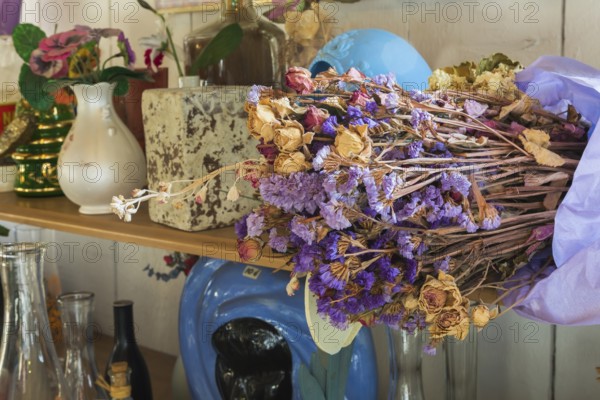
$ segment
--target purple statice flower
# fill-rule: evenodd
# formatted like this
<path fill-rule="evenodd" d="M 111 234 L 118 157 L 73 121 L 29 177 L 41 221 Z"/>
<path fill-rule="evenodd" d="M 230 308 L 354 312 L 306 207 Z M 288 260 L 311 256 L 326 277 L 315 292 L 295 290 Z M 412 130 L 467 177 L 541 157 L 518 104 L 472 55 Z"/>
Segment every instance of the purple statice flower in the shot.
<path fill-rule="evenodd" d="M 320 149 L 316 154 L 313 159 L 313 164 L 312 162 L 313 167 L 316 171 L 320 171 L 323 167 L 325 161 L 331 152 L 331 147 L 329 146 L 325 146 Z"/>
<path fill-rule="evenodd" d="M 319 173 L 295 172 L 286 177 L 278 174 L 273 174 L 268 177 L 260 179 L 259 190 L 264 201 L 277 207 L 286 212 L 307 212 L 311 214 L 315 213 L 319 203 L 326 200 L 326 195 L 323 191 L 322 184 L 323 178 Z"/>
<path fill-rule="evenodd" d="M 457 223 L 462 227 L 466 229 L 468 233 L 473 233 L 477 231 L 479 227 L 478 226 L 473 220 L 469 214 L 464 212 L 462 212 L 458 215 L 457 219 Z"/>
<path fill-rule="evenodd" d="M 369 205 L 374 211 L 380 212 L 385 208 L 379 197 L 379 191 L 375 180 L 368 169 L 365 169 L 363 176 L 363 183 L 365 187 L 366 192 Z"/>
<path fill-rule="evenodd" d="M 338 251 L 338 246 L 340 235 L 334 232 L 329 232 L 326 237 L 319 242 L 319 246 L 323 249 L 324 255 L 326 260 L 332 261 L 337 259 L 341 256 Z"/>
<path fill-rule="evenodd" d="M 421 125 L 428 122 L 432 122 L 433 120 L 433 115 L 428 112 L 427 111 L 416 108 L 412 110 L 411 115 L 411 122 L 413 129 L 418 130 Z"/>
<path fill-rule="evenodd" d="M 269 235 L 269 240 L 268 245 L 273 249 L 279 252 L 284 253 L 287 251 L 287 247 L 289 242 L 289 237 L 285 236 L 279 236 L 277 232 L 276 228 L 271 228 Z"/>
<path fill-rule="evenodd" d="M 425 315 L 423 313 L 416 311 L 411 314 L 405 321 L 402 326 L 402 329 L 406 330 L 410 334 L 414 334 L 417 329 L 424 329 L 426 325 L 425 319 Z"/>
<path fill-rule="evenodd" d="M 476 101 L 475 100 L 467 99 L 464 103 L 463 107 L 465 112 L 470 116 L 474 118 L 477 118 L 484 114 L 487 109 L 488 109 L 488 105 L 487 104 L 483 104 Z"/>
<path fill-rule="evenodd" d="M 320 211 L 321 215 L 324 219 L 326 224 L 333 229 L 340 230 L 353 226 L 348 219 L 344 216 L 343 212 L 343 208 L 338 205 L 334 200 L 329 202 L 320 204 Z"/>
<path fill-rule="evenodd" d="M 251 104 L 256 105 L 260 99 L 261 93 L 263 89 L 267 89 L 267 87 L 260 85 L 253 85 L 249 91 L 247 95 L 246 101 Z"/>
<path fill-rule="evenodd" d="M 356 118 L 360 118 L 364 115 L 363 114 L 360 108 L 355 106 L 349 105 L 347 109 L 347 118 L 353 119 Z"/>
<path fill-rule="evenodd" d="M 401 221 L 409 218 L 413 216 L 425 206 L 422 202 L 421 193 L 419 192 L 412 192 L 409 199 L 405 199 L 403 204 L 401 208 L 395 213 L 397 219 Z"/>
<path fill-rule="evenodd" d="M 409 92 L 409 97 L 413 100 L 417 101 L 418 102 L 423 102 L 432 99 L 432 95 L 424 93 L 421 91 L 417 89 L 411 89 Z"/>
<path fill-rule="evenodd" d="M 394 328 L 398 328 L 399 323 L 404 318 L 405 310 L 401 307 L 386 307 L 383 312 L 379 316 L 379 321 L 388 326 Z"/>
<path fill-rule="evenodd" d="M 423 346 L 423 353 L 430 356 L 435 356 L 437 353 L 436 347 L 430 344 L 427 344 Z"/>
<path fill-rule="evenodd" d="M 376 102 L 374 101 L 368 101 L 365 106 L 365 110 L 369 113 L 373 115 L 375 114 L 378 108 L 378 106 Z"/>
<path fill-rule="evenodd" d="M 406 261 L 406 265 L 404 269 L 404 276 L 405 280 L 412 284 L 414 283 L 417 277 L 417 262 L 413 259 L 407 259 Z"/>
<path fill-rule="evenodd" d="M 360 271 L 356 276 L 356 277 L 353 282 L 358 285 L 362 287 L 365 290 L 369 291 L 373 287 L 376 278 L 374 273 L 366 271 Z"/>
<path fill-rule="evenodd" d="M 337 185 L 337 178 L 339 174 L 339 170 L 331 174 L 324 174 L 325 176 L 323 180 L 323 189 L 330 199 L 336 200 L 341 196 L 338 192 Z"/>
<path fill-rule="evenodd" d="M 406 148 L 406 153 L 407 157 L 411 159 L 414 158 L 419 158 L 421 154 L 424 150 L 423 147 L 423 143 L 421 140 L 417 140 L 410 143 Z"/>
<path fill-rule="evenodd" d="M 342 302 L 338 302 L 334 303 L 331 298 L 327 297 L 321 297 L 317 299 L 317 310 L 318 314 L 325 318 L 329 317 L 329 321 L 333 327 L 340 329 L 346 329 L 348 325 L 347 315 L 342 308 L 343 305 Z"/>
<path fill-rule="evenodd" d="M 355 297 L 350 297 L 344 300 L 344 305 L 347 312 L 351 314 L 358 314 L 363 312 L 364 308 L 361 301 Z"/>
<path fill-rule="evenodd" d="M 394 109 L 398 107 L 400 99 L 397 93 L 393 92 L 385 95 L 383 102 L 383 105 L 388 109 Z"/>
<path fill-rule="evenodd" d="M 463 207 L 459 205 L 455 205 L 449 202 L 445 202 L 443 205 L 443 216 L 447 218 L 455 218 L 459 216 L 463 211 Z"/>
<path fill-rule="evenodd" d="M 321 132 L 326 135 L 333 136 L 337 135 L 337 127 L 338 125 L 337 116 L 330 116 L 324 121 L 322 126 L 321 128 Z"/>
<path fill-rule="evenodd" d="M 447 149 L 444 143 L 436 141 L 433 146 L 431 150 L 431 151 L 438 152 L 442 152 L 447 151 Z"/>
<path fill-rule="evenodd" d="M 357 166 L 352 166 L 347 170 L 346 181 L 339 185 L 338 188 L 339 193 L 344 194 L 348 194 L 358 187 L 359 181 L 361 179 L 363 172 L 362 168 Z"/>
<path fill-rule="evenodd" d="M 331 264 L 321 264 L 318 272 L 320 276 L 320 280 L 324 283 L 325 286 L 331 289 L 340 290 L 344 289 L 347 283 L 346 281 L 335 276 L 331 271 Z"/>
<path fill-rule="evenodd" d="M 380 124 L 378 122 L 368 117 L 361 117 L 363 118 L 358 118 L 351 120 L 349 124 L 352 125 L 366 125 L 371 129 L 376 127 Z"/>
<path fill-rule="evenodd" d="M 372 79 L 373 83 L 377 84 L 375 85 L 385 86 L 391 89 L 393 88 L 396 83 L 396 79 L 395 74 L 390 72 L 391 73 L 385 74 L 381 74 L 375 75 Z"/>
<path fill-rule="evenodd" d="M 412 240 L 412 236 L 406 231 L 398 231 L 396 238 L 396 242 L 400 255 L 405 258 L 410 259 L 414 258 L 414 253 L 413 255 L 414 247 L 414 243 Z"/>
<path fill-rule="evenodd" d="M 382 279 L 385 281 L 393 283 L 400 272 L 399 269 L 393 266 L 390 257 L 384 256 L 378 260 L 373 264 L 376 272 L 380 279 Z"/>
<path fill-rule="evenodd" d="M 382 191 L 385 198 L 389 200 L 392 199 L 394 191 L 398 187 L 403 187 L 404 183 L 404 180 L 394 172 L 383 176 L 382 181 Z"/>
<path fill-rule="evenodd" d="M 247 236 L 248 232 L 248 230 L 246 220 L 248 216 L 249 215 L 245 215 L 235 223 L 234 228 L 238 239 L 243 239 Z"/>
<path fill-rule="evenodd" d="M 361 300 L 365 311 L 370 310 L 376 309 L 386 304 L 389 300 L 389 296 L 382 294 L 375 294 L 370 292 L 366 292 L 363 296 Z"/>
<path fill-rule="evenodd" d="M 460 193 L 464 196 L 468 196 L 471 183 L 466 176 L 458 172 L 453 171 L 449 173 L 444 171 L 441 175 L 440 181 L 442 191 L 447 191 L 454 190 Z"/>
<path fill-rule="evenodd" d="M 501 217 L 496 212 L 494 215 L 490 217 L 486 216 L 481 223 L 481 229 L 488 230 L 493 230 L 498 228 L 501 224 Z"/>
<path fill-rule="evenodd" d="M 303 221 L 304 217 L 296 216 L 291 220 L 289 227 L 291 232 L 303 240 L 306 244 L 311 245 L 316 239 L 316 224 L 314 220 L 309 223 L 304 223 Z"/>
<path fill-rule="evenodd" d="M 264 227 L 264 217 L 261 213 L 253 212 L 248 215 L 246 219 L 247 231 L 247 235 L 250 237 L 257 237 L 261 235 L 263 231 Z"/>
<path fill-rule="evenodd" d="M 325 294 L 327 288 L 320 278 L 321 278 L 320 274 L 312 274 L 308 280 L 308 282 L 309 288 L 311 292 L 316 294 L 321 297 Z"/>
<path fill-rule="evenodd" d="M 436 274 L 440 271 L 447 273 L 449 269 L 449 265 L 450 257 L 446 256 L 444 259 L 438 260 L 433 263 L 434 270 Z"/>
<path fill-rule="evenodd" d="M 305 245 L 300 246 L 298 252 L 292 257 L 292 261 L 294 264 L 294 269 L 293 269 L 295 273 L 303 273 L 312 271 L 315 267 L 315 260 L 321 258 L 321 251 L 319 247 L 315 245 L 309 245 L 305 244 Z"/>
<path fill-rule="evenodd" d="M 401 160 L 406 158 L 405 155 L 404 151 L 398 148 L 393 148 L 385 153 L 383 157 L 384 162 L 385 161 L 396 160 Z"/>

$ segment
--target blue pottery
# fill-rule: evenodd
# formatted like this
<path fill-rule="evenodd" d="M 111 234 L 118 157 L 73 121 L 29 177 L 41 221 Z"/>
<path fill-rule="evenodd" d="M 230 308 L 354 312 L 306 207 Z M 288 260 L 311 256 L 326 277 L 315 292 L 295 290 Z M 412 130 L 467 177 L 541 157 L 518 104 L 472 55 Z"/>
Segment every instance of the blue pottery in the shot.
<path fill-rule="evenodd" d="M 349 68 L 354 67 L 369 77 L 381 74 L 394 73 L 398 82 L 405 90 L 416 89 L 423 90 L 427 88 L 427 81 L 432 71 L 424 59 L 415 48 L 399 36 L 384 30 L 376 29 L 362 29 L 348 31 L 335 37 L 330 41 L 318 52 L 309 69 L 314 77 L 317 73 L 325 71 L 332 66 L 340 73 L 346 72 Z"/>
<path fill-rule="evenodd" d="M 283 271 L 274 273 L 272 269 L 256 267 L 248 267 L 243 264 L 214 259 L 201 259 L 194 267 L 186 282 L 181 299 L 179 321 L 180 351 L 191 393 L 196 400 L 217 400 L 221 398 L 218 389 L 215 376 L 215 368 L 217 355 L 211 343 L 212 334 L 220 327 L 230 321 L 242 318 L 256 318 L 272 325 L 287 342 L 292 356 L 292 388 L 294 400 L 302 400 L 298 384 L 299 368 L 301 364 L 309 365 L 311 354 L 316 351 L 316 346 L 313 342 L 306 322 L 302 295 L 290 296 L 286 294 L 285 287 L 289 279 L 289 274 Z M 374 343 L 369 329 L 362 329 L 355 340 L 346 392 L 346 399 L 353 400 L 376 399 L 378 378 Z"/>

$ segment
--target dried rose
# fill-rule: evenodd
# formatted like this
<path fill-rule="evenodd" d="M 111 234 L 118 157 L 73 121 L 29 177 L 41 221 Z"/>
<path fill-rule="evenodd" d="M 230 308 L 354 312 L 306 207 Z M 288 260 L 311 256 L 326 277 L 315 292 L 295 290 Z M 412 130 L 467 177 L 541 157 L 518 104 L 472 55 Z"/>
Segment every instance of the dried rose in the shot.
<path fill-rule="evenodd" d="M 346 158 L 363 157 L 367 158 L 370 157 L 372 148 L 370 139 L 367 134 L 368 132 L 368 125 L 355 126 L 353 125 L 349 128 L 340 125 L 335 140 L 335 146 L 339 155 Z"/>
<path fill-rule="evenodd" d="M 345 74 L 342 76 L 351 78 L 354 80 L 361 81 L 365 79 L 367 75 L 365 75 L 357 69 L 353 67 L 351 67 L 351 68 L 347 70 Z"/>
<path fill-rule="evenodd" d="M 310 71 L 304 68 L 300 67 L 292 67 L 287 70 L 286 76 L 286 85 L 298 93 L 303 95 L 312 93 L 316 89 L 312 80 Z"/>
<path fill-rule="evenodd" d="M 311 105 L 309 106 L 304 118 L 303 123 L 304 127 L 308 130 L 320 133 L 323 122 L 329 117 L 328 111 Z"/>
<path fill-rule="evenodd" d="M 263 244 L 259 239 L 253 238 L 248 238 L 242 240 L 238 239 L 237 246 L 238 253 L 242 262 L 250 262 L 257 261 L 261 257 Z"/>
<path fill-rule="evenodd" d="M 276 111 L 278 115 L 282 118 L 284 118 L 288 116 L 293 113 L 294 113 L 294 110 L 290 103 L 290 101 L 288 97 L 285 97 L 277 99 L 272 99 L 270 102 L 272 106 Z"/>
<path fill-rule="evenodd" d="M 290 154 L 284 153 L 279 154 L 275 160 L 274 164 L 274 168 L 275 172 L 279 174 L 288 175 L 294 172 L 299 172 L 307 170 L 311 167 L 310 163 L 306 161 L 304 154 L 300 152 L 295 152 Z"/>
<path fill-rule="evenodd" d="M 471 318 L 474 325 L 478 328 L 482 328 L 486 326 L 490 320 L 496 317 L 498 313 L 497 307 L 490 311 L 486 305 L 477 305 L 471 309 Z"/>
<path fill-rule="evenodd" d="M 358 106 L 365 107 L 368 102 L 373 100 L 369 95 L 359 90 L 358 90 L 353 93 L 353 94 L 349 102 L 350 104 Z"/>
<path fill-rule="evenodd" d="M 280 151 L 285 152 L 291 152 L 296 150 L 302 146 L 304 130 L 302 125 L 296 121 L 284 121 L 284 126 L 275 129 L 273 141 Z"/>
<path fill-rule="evenodd" d="M 431 275 L 427 276 L 426 280 L 421 289 L 419 297 L 419 308 L 425 313 L 427 322 L 432 321 L 441 311 L 445 307 L 454 307 L 462 304 L 462 297 L 453 277 L 440 271 L 437 279 Z"/>
<path fill-rule="evenodd" d="M 410 293 L 402 298 L 402 303 L 405 309 L 409 311 L 412 311 L 419 307 L 419 303 L 418 299 L 413 295 L 415 294 Z"/>
<path fill-rule="evenodd" d="M 258 104 L 257 106 L 249 109 L 248 114 L 247 126 L 250 133 L 255 139 L 263 139 L 264 143 L 269 143 L 273 140 L 274 126 L 278 125 L 277 117 L 270 106 L 262 104 Z"/>
<path fill-rule="evenodd" d="M 465 339 L 468 334 L 470 326 L 470 321 L 468 313 L 465 307 L 461 306 L 456 307 L 444 307 L 430 326 L 429 329 L 432 339 L 438 339 L 448 335 L 454 336 L 460 340 Z"/>

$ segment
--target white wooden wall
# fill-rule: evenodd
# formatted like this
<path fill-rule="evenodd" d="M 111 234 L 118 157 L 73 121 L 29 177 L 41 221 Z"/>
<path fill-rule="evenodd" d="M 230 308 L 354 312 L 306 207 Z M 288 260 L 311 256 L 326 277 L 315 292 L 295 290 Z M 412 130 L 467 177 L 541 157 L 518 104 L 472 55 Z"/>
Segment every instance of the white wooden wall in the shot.
<path fill-rule="evenodd" d="M 379 28 L 391 31 L 407 39 L 425 58 L 432 68 L 455 64 L 468 59 L 475 59 L 500 51 L 526 64 L 545 54 L 562 55 L 576 58 L 600 69 L 600 49 L 598 45 L 600 12 L 600 1 L 592 0 L 447 1 L 362 0 L 353 4 L 334 4 L 334 33 L 359 28 Z M 588 399 L 600 398 L 600 382 L 596 381 L 595 367 L 600 365 L 600 327 L 553 327 L 528 321 L 511 313 L 496 321 L 479 335 L 478 398 L 487 400 Z M 97 293 L 97 320 L 108 332 L 112 329 L 111 304 L 114 299 L 126 297 L 136 301 L 135 315 L 139 341 L 144 345 L 174 354 L 178 352 L 177 327 L 178 300 L 183 286 L 183 278 L 166 283 L 147 278 L 142 270 L 148 263 L 160 270 L 165 250 L 138 248 L 133 259 L 125 259 L 125 244 L 117 244 L 122 250 L 116 258 L 113 242 L 49 231 L 43 234 L 66 249 L 74 243 L 80 243 L 74 252 L 75 262 L 64 260 L 58 262 L 65 290 L 91 290 Z M 25 0 L 25 20 L 39 24 L 48 32 L 65 29 L 77 23 L 103 27 L 119 27 L 125 31 L 135 48 L 138 38 L 154 32 L 156 26 L 153 17 L 131 0 L 81 0 L 68 7 L 65 1 Z M 429 400 L 444 398 L 444 372 L 443 351 L 438 356 L 426 358 L 424 365 L 426 393 Z M 214 16 L 193 13 L 170 15 L 169 19 L 176 43 L 182 43 L 183 36 L 213 20 Z M 102 257 L 95 263 L 86 262 L 90 257 L 79 252 L 87 242 L 102 249 Z M 176 83 L 176 69 L 170 63 L 170 83 Z M 384 361 L 380 368 L 382 381 L 386 380 L 387 366 Z"/>

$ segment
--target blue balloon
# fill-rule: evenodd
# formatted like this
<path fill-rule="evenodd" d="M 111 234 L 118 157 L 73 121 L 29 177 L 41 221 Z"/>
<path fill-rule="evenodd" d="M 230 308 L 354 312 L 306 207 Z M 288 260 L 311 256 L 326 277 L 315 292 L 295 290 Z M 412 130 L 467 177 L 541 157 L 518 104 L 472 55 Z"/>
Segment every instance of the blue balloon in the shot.
<path fill-rule="evenodd" d="M 314 77 L 317 73 L 325 71 L 330 67 L 334 67 L 338 73 L 343 73 L 353 67 L 370 77 L 380 74 L 394 73 L 398 83 L 406 90 L 416 89 L 421 90 L 427 89 L 428 78 L 432 73 L 427 63 L 417 50 L 402 38 L 388 31 L 377 29 L 362 29 L 349 31 L 335 37 L 330 41 L 318 52 L 309 69 Z"/>
<path fill-rule="evenodd" d="M 257 318 L 272 325 L 286 341 L 292 354 L 292 370 L 293 400 L 302 400 L 298 384 L 298 376 L 301 363 L 309 366 L 311 354 L 317 350 L 305 318 L 304 295 L 288 296 L 285 289 L 290 276 L 285 270 L 274 274 L 272 269 L 257 267 L 248 267 L 243 264 L 215 259 L 201 258 L 193 268 L 186 281 L 180 302 L 179 327 L 180 350 L 190 390 L 195 400 L 208 400 L 220 398 L 215 376 L 215 370 L 217 355 L 211 343 L 211 336 L 219 327 L 235 319 L 244 318 Z M 370 329 L 362 329 L 355 339 L 345 398 L 351 400 L 376 399 L 378 378 L 375 348 Z"/>

